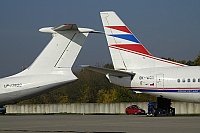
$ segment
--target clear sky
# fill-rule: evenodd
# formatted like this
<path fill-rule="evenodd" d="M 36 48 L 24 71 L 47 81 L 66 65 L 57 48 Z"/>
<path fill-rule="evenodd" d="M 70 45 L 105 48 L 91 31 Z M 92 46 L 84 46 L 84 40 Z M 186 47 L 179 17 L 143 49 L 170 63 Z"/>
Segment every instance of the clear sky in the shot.
<path fill-rule="evenodd" d="M 12 0 L 0 0 L 0 77 L 11 75 L 20 71 L 23 65 L 28 66 L 30 65 L 50 40 L 51 39 L 51 35 L 39 32 L 38 29 L 42 27 L 51 26 L 56 26 L 67 23 L 75 23 L 80 27 L 86 27 L 93 28 L 97 30 L 103 31 L 102 25 L 99 13 L 101 11 L 115 11 L 129 28 L 143 44 L 154 56 L 161 57 L 190 60 L 194 60 L 200 51 L 200 0 L 175 0 L 171 1 L 167 0 L 92 0 L 20 0 L 16 1 Z M 88 37 L 74 65 L 74 69 L 77 69 L 79 65 L 84 64 L 94 65 L 98 64 L 102 65 L 107 63 L 111 63 L 110 55 L 107 46 L 106 40 L 104 35 L 95 35 L 93 34 Z"/>

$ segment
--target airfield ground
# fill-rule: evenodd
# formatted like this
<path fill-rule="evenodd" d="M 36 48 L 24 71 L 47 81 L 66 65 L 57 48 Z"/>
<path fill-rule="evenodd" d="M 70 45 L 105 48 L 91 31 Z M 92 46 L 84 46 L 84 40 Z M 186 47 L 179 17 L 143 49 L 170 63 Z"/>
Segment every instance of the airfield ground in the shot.
<path fill-rule="evenodd" d="M 171 132 L 182 133 L 199 133 L 200 129 L 200 116 L 186 116 L 164 117 L 148 117 L 144 116 L 126 115 L 4 115 L 0 115 L 0 132 L 7 133 L 25 133 L 23 132 L 30 133 L 28 132 L 35 133 L 53 133 L 57 132 L 76 133 L 134 133 L 167 133 Z"/>

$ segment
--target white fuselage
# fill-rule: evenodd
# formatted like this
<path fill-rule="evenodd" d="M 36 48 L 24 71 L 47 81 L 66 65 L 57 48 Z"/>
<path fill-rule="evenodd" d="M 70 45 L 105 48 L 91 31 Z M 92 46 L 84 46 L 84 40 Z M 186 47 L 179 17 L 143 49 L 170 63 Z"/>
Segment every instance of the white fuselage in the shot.
<path fill-rule="evenodd" d="M 65 84 L 76 80 L 77 79 L 69 70 L 69 76 L 56 74 L 51 74 L 31 75 L 23 76 L 9 77 L 0 79 L 0 105 L 11 104 L 16 103 L 22 100 L 30 98 L 41 94 L 48 91 L 52 90 L 61 86 Z"/>
<path fill-rule="evenodd" d="M 198 66 L 186 66 L 184 67 L 171 67 L 147 68 L 135 70 L 132 71 L 137 73 L 136 74 L 132 80 L 130 77 L 124 77 L 120 78 L 112 76 L 106 76 L 109 78 L 110 82 L 127 87 L 128 88 L 132 89 L 137 92 L 142 92 L 171 99 L 190 102 L 200 102 L 200 67 Z"/>

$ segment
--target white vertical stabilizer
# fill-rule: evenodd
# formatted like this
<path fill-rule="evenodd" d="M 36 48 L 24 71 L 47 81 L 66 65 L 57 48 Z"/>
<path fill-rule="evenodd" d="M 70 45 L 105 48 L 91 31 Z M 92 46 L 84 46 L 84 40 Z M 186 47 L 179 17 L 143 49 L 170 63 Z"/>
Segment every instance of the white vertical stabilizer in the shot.
<path fill-rule="evenodd" d="M 41 53 L 32 64 L 30 67 L 29 67 L 24 71 L 14 76 L 30 75 L 45 74 L 65 74 L 69 73 L 74 62 L 78 55 L 85 40 L 89 33 L 95 31 L 92 29 L 83 28 L 79 28 L 74 24 L 66 24 L 58 27 L 52 27 L 42 28 L 38 31 L 42 32 L 51 33 L 53 38 L 52 39 L 49 43 L 44 49 Z"/>
<path fill-rule="evenodd" d="M 112 11 L 107 11 L 109 12 L 100 12 L 101 17 L 107 41 L 114 67 L 117 70 L 129 70 L 145 68 L 159 67 L 178 66 L 183 66 L 183 64 L 181 64 L 174 62 L 155 57 L 149 52 L 135 36 L 122 21 L 117 15 L 116 13 Z"/>

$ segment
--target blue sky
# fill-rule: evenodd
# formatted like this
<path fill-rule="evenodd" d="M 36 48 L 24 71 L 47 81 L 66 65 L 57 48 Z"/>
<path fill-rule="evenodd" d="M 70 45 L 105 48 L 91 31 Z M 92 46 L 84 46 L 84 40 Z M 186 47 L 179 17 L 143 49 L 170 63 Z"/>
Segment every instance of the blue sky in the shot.
<path fill-rule="evenodd" d="M 88 27 L 103 31 L 102 25 L 99 13 L 101 11 L 115 11 L 129 28 L 143 44 L 154 56 L 161 57 L 190 60 L 194 60 L 200 51 L 200 0 L 175 0 L 171 1 L 167 0 L 118 0 L 97 0 L 50 0 L 20 0 L 16 1 L 10 0 L 0 0 L 0 60 L 1 64 L 0 69 L 0 77 L 11 75 L 20 71 L 23 65 L 28 66 L 30 65 L 50 40 L 52 35 L 41 33 L 37 29 L 48 26 L 57 26 L 66 23 L 75 23 L 80 27 Z M 85 43 L 74 65 L 73 69 L 77 69 L 79 65 L 84 64 L 94 65 L 98 64 L 102 65 L 111 62 L 111 60 L 105 37 L 104 35 L 98 35 L 90 34 Z"/>

